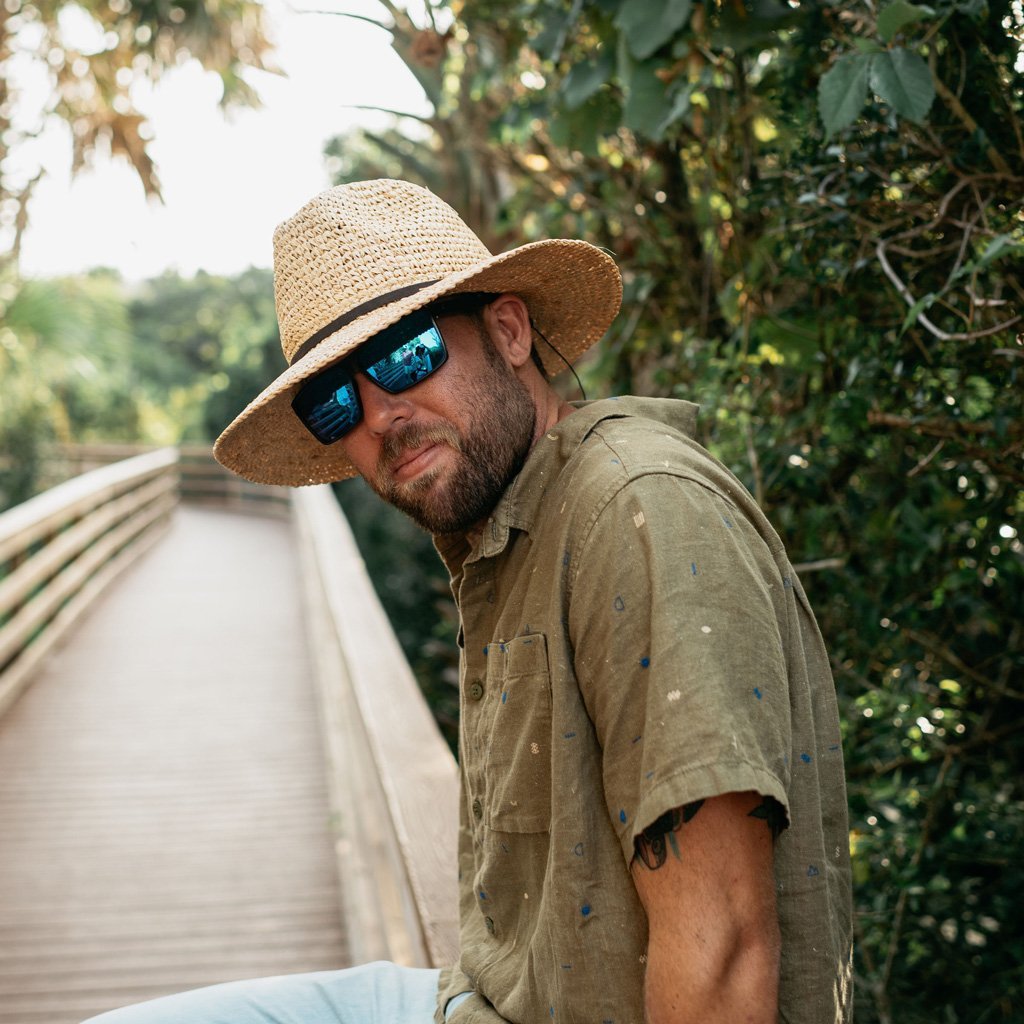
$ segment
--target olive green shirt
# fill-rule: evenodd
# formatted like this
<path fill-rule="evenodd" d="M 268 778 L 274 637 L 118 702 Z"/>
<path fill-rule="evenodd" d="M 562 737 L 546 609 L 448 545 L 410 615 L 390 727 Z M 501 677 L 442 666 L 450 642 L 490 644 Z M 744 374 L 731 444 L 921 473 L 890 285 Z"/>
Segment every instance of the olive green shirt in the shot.
<path fill-rule="evenodd" d="M 836 698 L 826 653 L 805 594 L 772 527 L 739 481 L 692 439 L 697 409 L 687 402 L 625 398 L 583 404 L 540 438 L 479 536 L 435 538 L 449 571 L 461 618 L 460 963 L 442 973 L 437 1022 L 450 996 L 475 991 L 452 1015 L 452 1024 L 559 1021 L 625 1024 L 642 1022 L 647 924 L 629 870 L 637 834 L 671 808 L 729 792 L 756 791 L 780 802 L 788 822 L 774 848 L 782 953 L 779 1019 L 790 1024 L 847 1022 L 851 1013 L 851 903 L 846 800 Z"/>

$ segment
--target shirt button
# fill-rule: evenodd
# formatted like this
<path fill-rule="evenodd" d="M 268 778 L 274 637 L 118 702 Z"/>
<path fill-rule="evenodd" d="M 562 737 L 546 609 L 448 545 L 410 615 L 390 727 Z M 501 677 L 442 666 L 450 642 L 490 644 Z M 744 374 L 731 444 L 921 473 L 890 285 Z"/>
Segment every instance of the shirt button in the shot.
<path fill-rule="evenodd" d="M 475 818 L 479 821 L 482 817 L 483 810 L 481 801 L 478 799 L 474 799 L 472 806 L 472 810 Z"/>
<path fill-rule="evenodd" d="M 488 932 L 493 935 L 495 931 L 495 927 L 493 919 L 490 917 L 485 917 L 485 926 Z"/>
<path fill-rule="evenodd" d="M 478 701 L 483 697 L 484 691 L 484 687 L 482 681 L 479 679 L 475 679 L 469 687 L 469 695 L 473 700 Z"/>

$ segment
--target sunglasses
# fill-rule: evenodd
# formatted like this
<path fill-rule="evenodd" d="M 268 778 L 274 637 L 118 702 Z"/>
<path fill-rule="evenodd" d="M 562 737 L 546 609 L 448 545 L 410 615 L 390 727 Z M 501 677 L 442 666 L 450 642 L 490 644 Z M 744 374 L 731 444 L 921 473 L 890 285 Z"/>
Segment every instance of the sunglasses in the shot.
<path fill-rule="evenodd" d="M 432 308 L 416 312 L 376 335 L 345 359 L 327 368 L 303 384 L 292 402 L 292 407 L 299 419 L 321 444 L 328 445 L 340 440 L 362 421 L 363 412 L 354 378 L 355 371 L 360 371 L 376 385 L 392 395 L 402 393 L 432 374 L 447 361 L 447 348 L 435 318 L 439 316 L 475 312 L 494 298 L 486 293 L 467 293 Z"/>

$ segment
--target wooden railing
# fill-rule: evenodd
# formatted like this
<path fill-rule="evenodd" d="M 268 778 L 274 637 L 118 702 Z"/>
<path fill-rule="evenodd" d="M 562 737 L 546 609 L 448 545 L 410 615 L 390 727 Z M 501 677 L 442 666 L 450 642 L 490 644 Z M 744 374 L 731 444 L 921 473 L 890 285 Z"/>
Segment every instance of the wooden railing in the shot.
<path fill-rule="evenodd" d="M 306 605 L 327 740 L 334 817 L 338 828 L 337 852 L 351 949 L 355 962 L 383 959 L 414 966 L 439 966 L 455 962 L 458 948 L 456 864 L 458 779 L 455 762 L 436 725 L 371 584 L 349 527 L 329 487 L 296 489 L 293 500 L 300 543 Z"/>
<path fill-rule="evenodd" d="M 214 460 L 210 446 L 184 445 L 179 448 L 181 472 L 181 495 L 184 500 L 194 503 L 223 505 L 237 511 L 286 516 L 291 515 L 291 493 L 289 488 L 252 483 L 230 472 Z"/>
<path fill-rule="evenodd" d="M 163 448 L 99 469 L 63 483 L 0 515 L 0 715 L 17 698 L 38 662 L 99 593 L 159 536 L 178 497 L 177 451 Z"/>
<path fill-rule="evenodd" d="M 186 444 L 178 446 L 180 461 L 180 494 L 183 500 L 199 504 L 213 504 L 234 510 L 285 516 L 290 515 L 290 492 L 288 488 L 254 484 L 239 477 L 220 466 L 213 458 L 210 445 Z M 48 460 L 51 478 L 60 480 L 155 449 L 151 446 L 111 443 L 87 443 L 57 446 Z"/>

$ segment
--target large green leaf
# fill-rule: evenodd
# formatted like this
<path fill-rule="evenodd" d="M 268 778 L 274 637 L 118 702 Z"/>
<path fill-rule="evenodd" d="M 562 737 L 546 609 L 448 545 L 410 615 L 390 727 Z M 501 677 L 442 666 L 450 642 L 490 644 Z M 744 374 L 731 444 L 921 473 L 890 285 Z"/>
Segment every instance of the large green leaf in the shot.
<path fill-rule="evenodd" d="M 869 72 L 875 54 L 856 53 L 842 56 L 822 77 L 819 83 L 818 94 L 819 112 L 829 136 L 852 124 L 862 109 L 867 99 Z"/>
<path fill-rule="evenodd" d="M 562 46 L 572 17 L 571 12 L 548 8 L 540 10 L 540 29 L 530 43 L 537 53 L 546 59 L 555 59 Z"/>
<path fill-rule="evenodd" d="M 666 92 L 666 103 L 662 106 L 663 116 L 654 133 L 655 138 L 661 138 L 671 126 L 679 121 L 689 112 L 691 105 L 691 90 L 688 86 L 677 87 L 673 98 L 671 90 Z"/>
<path fill-rule="evenodd" d="M 923 122 L 934 99 L 935 89 L 930 70 L 922 57 L 902 48 L 895 48 L 875 55 L 870 67 L 870 86 L 877 95 L 892 106 L 897 114 L 917 123 Z"/>
<path fill-rule="evenodd" d="M 595 60 L 574 65 L 570 70 L 561 88 L 561 93 L 564 104 L 570 110 L 577 109 L 608 81 L 614 70 L 614 57 L 606 51 Z"/>
<path fill-rule="evenodd" d="M 907 0 L 895 0 L 880 11 L 877 21 L 877 27 L 880 37 L 886 42 L 890 42 L 899 31 L 908 25 L 934 17 L 935 11 L 929 7 L 911 3 Z"/>
<path fill-rule="evenodd" d="M 656 73 L 663 65 L 652 62 L 642 62 L 634 66 L 629 80 L 623 112 L 623 123 L 633 131 L 652 139 L 660 138 L 670 110 L 666 94 L 665 84 L 658 78 Z"/>
<path fill-rule="evenodd" d="M 672 38 L 686 23 L 692 7 L 692 0 L 623 0 L 615 21 L 625 39 L 631 54 L 641 60 L 649 57 Z"/>
<path fill-rule="evenodd" d="M 622 114 L 620 106 L 609 90 L 596 93 L 576 109 L 558 108 L 551 111 L 548 124 L 552 142 L 566 150 L 577 150 L 589 156 L 595 157 L 599 156 L 599 142 L 601 138 L 613 134 L 619 126 Z"/>

